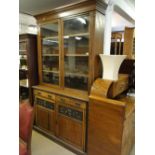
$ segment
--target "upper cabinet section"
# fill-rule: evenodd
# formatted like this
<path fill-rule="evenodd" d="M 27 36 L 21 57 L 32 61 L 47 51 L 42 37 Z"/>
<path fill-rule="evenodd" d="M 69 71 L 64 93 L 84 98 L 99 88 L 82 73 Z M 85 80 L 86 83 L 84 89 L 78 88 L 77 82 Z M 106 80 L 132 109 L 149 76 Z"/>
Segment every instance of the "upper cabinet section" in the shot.
<path fill-rule="evenodd" d="M 107 5 L 103 1 L 99 0 L 87 0 L 80 2 L 75 2 L 74 4 L 61 7 L 46 13 L 36 16 L 39 28 L 38 35 L 39 74 L 40 84 L 49 87 L 54 87 L 62 89 L 73 89 L 78 91 L 89 91 L 92 84 L 95 78 L 99 77 L 101 73 L 101 67 L 99 63 L 99 53 L 103 53 L 103 44 L 104 22 L 104 16 L 103 12 Z"/>

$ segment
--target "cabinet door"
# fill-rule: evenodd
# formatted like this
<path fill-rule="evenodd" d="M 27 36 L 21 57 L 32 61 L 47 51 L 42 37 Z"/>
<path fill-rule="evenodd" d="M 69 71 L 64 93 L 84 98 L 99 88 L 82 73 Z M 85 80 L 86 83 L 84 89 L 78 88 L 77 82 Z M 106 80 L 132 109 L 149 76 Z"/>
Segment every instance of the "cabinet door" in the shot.
<path fill-rule="evenodd" d="M 49 125 L 49 129 L 48 130 L 53 133 L 55 133 L 55 121 L 56 123 L 55 118 L 55 113 L 56 112 L 53 111 L 49 112 L 49 120 L 48 121 Z"/>
<path fill-rule="evenodd" d="M 83 149 L 84 145 L 83 141 L 84 139 L 84 127 L 82 122 L 83 118 L 83 112 L 81 111 L 76 110 L 69 107 L 64 106 L 60 105 L 59 104 L 58 113 L 58 134 L 59 138 L 60 138 L 69 143 L 70 143 L 80 149 Z"/>
<path fill-rule="evenodd" d="M 37 126 L 47 130 L 49 129 L 49 112 L 46 110 L 38 106 L 37 107 L 37 115 L 36 122 Z"/>
<path fill-rule="evenodd" d="M 37 103 L 36 108 L 36 125 L 41 128 L 44 129 L 49 132 L 54 133 L 55 133 L 55 110 L 54 103 L 50 102 L 40 98 L 36 98 L 36 105 Z"/>
<path fill-rule="evenodd" d="M 89 16 L 87 15 L 83 15 L 85 16 L 78 16 L 71 19 L 67 19 L 63 21 L 64 28 L 64 32 L 63 36 L 64 40 L 64 66 L 64 83 L 65 87 L 83 90 L 88 90 L 88 76 L 89 56 L 90 52 L 89 47 L 89 35 L 90 37 L 89 28 Z"/>
<path fill-rule="evenodd" d="M 41 25 L 40 27 L 41 37 L 40 35 L 41 47 L 41 59 L 42 65 L 40 66 L 41 70 L 41 72 L 42 78 L 41 78 L 43 83 L 58 85 L 59 85 L 59 76 L 60 72 L 59 67 L 59 53 L 60 55 L 59 46 L 59 28 L 57 20 L 56 22 L 48 23 Z"/>

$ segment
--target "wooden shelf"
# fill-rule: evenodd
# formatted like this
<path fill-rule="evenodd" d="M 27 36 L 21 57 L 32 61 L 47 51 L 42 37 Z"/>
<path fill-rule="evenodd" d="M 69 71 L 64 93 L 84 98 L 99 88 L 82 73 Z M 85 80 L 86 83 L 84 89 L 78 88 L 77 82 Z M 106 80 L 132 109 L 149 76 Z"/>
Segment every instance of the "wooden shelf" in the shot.
<path fill-rule="evenodd" d="M 19 68 L 19 70 L 26 71 L 28 71 L 28 69 Z"/>
<path fill-rule="evenodd" d="M 73 56 L 78 57 L 88 57 L 90 55 L 88 54 L 65 54 L 65 56 L 70 56 L 75 57 Z"/>
<path fill-rule="evenodd" d="M 28 79 L 23 79 L 25 80 L 20 80 L 20 86 L 24 87 L 29 88 L 29 84 Z"/>
<path fill-rule="evenodd" d="M 72 75 L 80 77 L 87 77 L 88 79 L 88 75 L 83 73 L 75 73 L 69 72 L 65 72 L 65 75 Z"/>
<path fill-rule="evenodd" d="M 58 36 L 53 36 L 51 37 L 47 37 L 41 38 L 44 40 L 57 39 L 58 39 Z"/>
<path fill-rule="evenodd" d="M 27 55 L 23 55 L 25 56 L 20 56 L 20 59 L 25 59 L 26 60 L 27 59 Z"/>
<path fill-rule="evenodd" d="M 54 73 L 59 74 L 59 71 L 46 70 L 42 70 L 43 72 Z"/>
<path fill-rule="evenodd" d="M 28 50 L 19 50 L 19 52 L 26 52 Z"/>
<path fill-rule="evenodd" d="M 41 56 L 59 56 L 59 54 L 44 54 Z"/>
<path fill-rule="evenodd" d="M 89 36 L 89 33 L 79 33 L 75 34 L 69 34 L 64 36 L 64 39 L 67 39 L 67 37 L 71 37 L 82 36 Z"/>

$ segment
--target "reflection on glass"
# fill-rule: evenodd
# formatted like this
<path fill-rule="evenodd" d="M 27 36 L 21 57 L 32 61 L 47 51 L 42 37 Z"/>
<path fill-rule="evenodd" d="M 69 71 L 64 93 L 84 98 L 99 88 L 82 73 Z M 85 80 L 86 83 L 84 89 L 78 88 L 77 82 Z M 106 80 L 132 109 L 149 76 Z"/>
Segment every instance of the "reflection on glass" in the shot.
<path fill-rule="evenodd" d="M 64 22 L 64 33 L 65 37 L 67 35 L 84 33 L 88 33 L 88 29 L 89 25 L 88 17 L 86 16 L 80 16 L 73 19 L 67 20 Z"/>
<path fill-rule="evenodd" d="M 70 75 L 65 75 L 65 87 L 76 89 L 85 90 L 89 89 L 88 88 L 88 78 L 84 77 L 80 76 L 82 77 L 78 76 Z"/>
<path fill-rule="evenodd" d="M 45 57 L 43 57 L 43 63 L 42 61 L 43 65 L 43 70 L 50 71 L 59 71 L 59 59 L 58 61 L 59 57 L 53 56 L 54 57 L 48 56 Z"/>
<path fill-rule="evenodd" d="M 89 43 L 88 45 L 89 40 L 88 35 L 87 36 L 83 36 L 69 37 L 68 39 L 64 39 L 64 50 L 65 54 L 86 54 L 87 56 L 89 49 Z"/>
<path fill-rule="evenodd" d="M 88 66 L 89 46 L 89 23 L 88 16 L 80 16 L 73 19 L 65 20 L 64 23 L 64 44 L 65 64 L 64 68 L 65 72 L 65 87 L 83 90 L 87 90 L 88 88 Z"/>
<path fill-rule="evenodd" d="M 59 83 L 59 77 L 57 73 L 52 73 L 44 71 L 43 72 L 43 82 L 51 84 L 54 84 L 58 85 Z"/>
<path fill-rule="evenodd" d="M 86 74 L 84 75 L 88 74 L 88 57 L 72 57 L 66 56 L 65 59 L 65 72 L 69 72 L 81 74 Z"/>
<path fill-rule="evenodd" d="M 49 23 L 41 26 L 41 30 L 42 46 L 42 58 L 43 82 L 51 84 L 54 84 L 59 85 L 59 47 L 58 30 L 58 24 L 57 22 L 55 23 Z"/>

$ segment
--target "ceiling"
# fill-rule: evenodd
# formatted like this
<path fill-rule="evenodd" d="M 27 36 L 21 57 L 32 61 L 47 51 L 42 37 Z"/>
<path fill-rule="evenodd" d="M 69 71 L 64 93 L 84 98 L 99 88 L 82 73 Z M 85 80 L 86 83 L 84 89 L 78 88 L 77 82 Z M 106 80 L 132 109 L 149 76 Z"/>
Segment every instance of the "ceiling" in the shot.
<path fill-rule="evenodd" d="M 34 15 L 33 16 L 41 13 L 49 11 L 53 9 L 61 6 L 64 5 L 72 3 L 75 3 L 75 0 L 19 0 L 19 10 L 21 13 L 25 13 L 30 15 Z M 82 0 L 76 0 L 76 2 L 80 1 Z"/>
<path fill-rule="evenodd" d="M 64 5 L 77 2 L 82 1 L 84 0 L 19 0 L 19 12 L 24 13 L 31 15 L 33 15 L 33 16 L 41 13 L 49 11 L 53 9 L 61 6 Z M 135 0 L 119 0 L 121 1 L 119 2 L 124 1 L 129 4 L 133 9 L 135 5 Z M 109 1 L 114 1 L 115 3 L 115 0 L 102 0 L 105 1 L 107 4 L 108 2 Z"/>
<path fill-rule="evenodd" d="M 19 9 L 20 13 L 22 13 L 30 15 L 35 16 L 33 15 L 41 14 L 41 13 L 49 11 L 55 8 L 60 7 L 60 6 L 69 4 L 81 1 L 84 1 L 82 0 L 19 0 Z M 121 30 L 123 27 L 128 26 L 132 26 L 133 22 L 132 23 L 127 19 L 126 19 L 117 12 L 114 11 L 113 15 L 112 16 L 112 26 L 114 31 L 119 29 Z M 26 23 L 28 25 L 36 25 L 36 22 L 34 18 L 33 19 L 27 16 L 23 16 L 24 15 L 20 16 L 20 23 Z M 124 2 L 128 4 L 134 11 L 135 4 L 135 0 L 119 0 L 120 2 Z M 103 0 L 103 1 L 107 2 L 111 0 Z M 114 1 L 116 0 L 112 0 L 110 1 Z M 118 0 L 117 1 L 118 3 Z"/>

